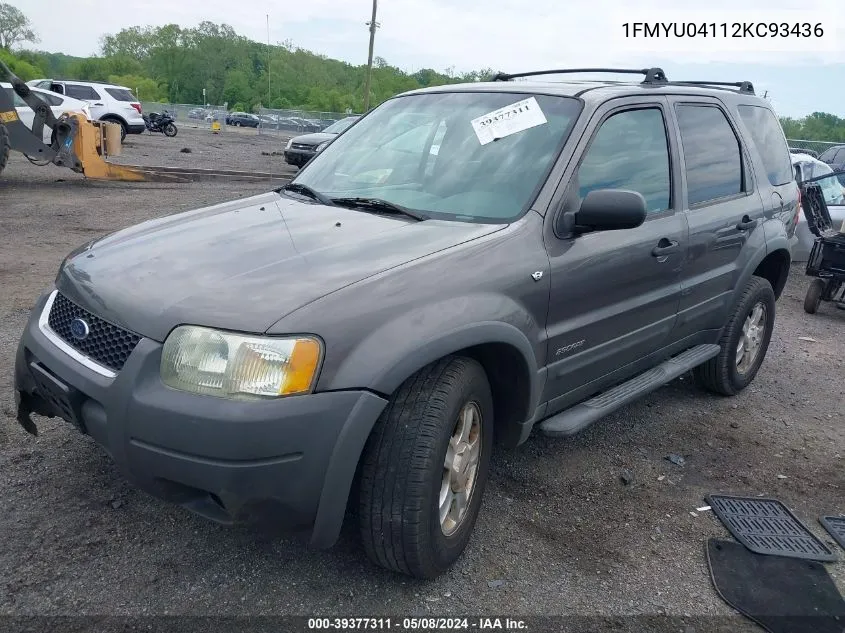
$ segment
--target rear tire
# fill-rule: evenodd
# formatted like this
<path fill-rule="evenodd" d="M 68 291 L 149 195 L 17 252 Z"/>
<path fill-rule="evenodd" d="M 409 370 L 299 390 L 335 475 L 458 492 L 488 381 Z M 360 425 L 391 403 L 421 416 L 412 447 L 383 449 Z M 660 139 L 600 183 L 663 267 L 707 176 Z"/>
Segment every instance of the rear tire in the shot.
<path fill-rule="evenodd" d="M 10 151 L 10 143 L 8 131 L 4 124 L 0 123 L 0 174 L 3 171 L 7 163 Z"/>
<path fill-rule="evenodd" d="M 723 331 L 719 343 L 721 350 L 717 356 L 694 369 L 694 375 L 698 383 L 706 389 L 722 395 L 731 396 L 741 391 L 752 382 L 764 359 L 773 331 L 775 316 L 775 297 L 771 284 L 765 279 L 758 277 L 751 277 Z"/>
<path fill-rule="evenodd" d="M 824 280 L 816 278 L 811 283 L 807 291 L 804 302 L 804 309 L 807 314 L 815 314 L 821 302 L 826 285 Z"/>
<path fill-rule="evenodd" d="M 121 135 L 121 143 L 123 143 L 125 139 L 127 134 L 127 130 L 125 126 L 122 121 L 115 119 L 111 118 L 103 119 L 103 121 L 110 123 L 114 123 L 120 125 Z"/>
<path fill-rule="evenodd" d="M 488 473 L 493 444 L 493 408 L 491 390 L 484 370 L 477 361 L 464 357 L 446 357 L 422 369 L 399 388 L 380 417 L 366 445 L 362 461 L 359 491 L 359 524 L 365 551 L 373 562 L 388 569 L 421 578 L 434 578 L 448 569 L 463 552 L 470 538 L 479 510 Z"/>
<path fill-rule="evenodd" d="M 176 126 L 172 123 L 168 123 L 165 127 L 163 131 L 166 136 L 171 138 L 176 136 L 178 131 Z"/>

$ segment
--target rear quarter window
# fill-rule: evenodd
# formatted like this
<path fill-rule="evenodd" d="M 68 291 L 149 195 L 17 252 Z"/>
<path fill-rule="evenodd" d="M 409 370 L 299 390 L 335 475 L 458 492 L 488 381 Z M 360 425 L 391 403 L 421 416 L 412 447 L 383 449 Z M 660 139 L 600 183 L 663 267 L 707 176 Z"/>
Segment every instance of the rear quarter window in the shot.
<path fill-rule="evenodd" d="M 105 90 L 110 96 L 119 101 L 126 102 L 133 102 L 138 101 L 131 92 L 131 91 L 127 89 L 115 88 L 106 88 Z"/>
<path fill-rule="evenodd" d="M 792 180 L 792 171 L 790 157 L 786 140 L 781 127 L 773 112 L 766 107 L 745 105 L 739 105 L 738 109 L 742 119 L 751 136 L 753 142 L 762 157 L 768 180 L 773 187 L 786 184 Z"/>

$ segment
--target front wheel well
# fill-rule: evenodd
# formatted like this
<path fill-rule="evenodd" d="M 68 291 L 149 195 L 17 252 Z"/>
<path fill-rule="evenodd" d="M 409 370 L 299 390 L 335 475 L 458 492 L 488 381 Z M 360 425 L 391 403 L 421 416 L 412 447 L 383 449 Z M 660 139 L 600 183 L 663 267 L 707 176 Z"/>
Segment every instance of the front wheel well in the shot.
<path fill-rule="evenodd" d="M 784 249 L 779 249 L 767 255 L 760 263 L 754 271 L 752 275 L 766 279 L 771 285 L 774 291 L 776 300 L 781 296 L 787 281 L 791 259 L 789 252 Z"/>
<path fill-rule="evenodd" d="M 472 357 L 481 364 L 487 376 L 493 396 L 494 436 L 497 444 L 511 446 L 516 444 L 520 429 L 520 425 L 530 417 L 531 381 L 528 364 L 522 354 L 514 347 L 505 343 L 485 343 L 460 350 L 453 355 Z"/>

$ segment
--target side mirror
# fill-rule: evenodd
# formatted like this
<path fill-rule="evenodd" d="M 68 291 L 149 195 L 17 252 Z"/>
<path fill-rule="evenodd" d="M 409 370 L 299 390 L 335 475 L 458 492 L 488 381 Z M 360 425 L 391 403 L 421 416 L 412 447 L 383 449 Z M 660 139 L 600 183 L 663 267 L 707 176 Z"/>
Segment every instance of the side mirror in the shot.
<path fill-rule="evenodd" d="M 634 191 L 619 189 L 603 189 L 589 192 L 584 199 L 575 215 L 574 223 L 577 228 L 596 231 L 626 229 L 638 227 L 646 220 L 646 202 L 642 194 Z"/>

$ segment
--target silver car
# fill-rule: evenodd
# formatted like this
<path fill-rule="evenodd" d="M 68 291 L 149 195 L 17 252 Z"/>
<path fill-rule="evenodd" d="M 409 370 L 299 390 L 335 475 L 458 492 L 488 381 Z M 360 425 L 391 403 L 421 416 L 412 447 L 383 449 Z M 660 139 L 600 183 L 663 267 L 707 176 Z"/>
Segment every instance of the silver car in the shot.
<path fill-rule="evenodd" d="M 834 229 L 845 229 L 845 189 L 835 175 L 818 181 L 825 195 L 825 200 L 829 210 Z M 807 154 L 793 154 L 792 159 L 796 180 L 799 184 L 803 181 L 834 173 L 831 167 L 825 163 Z M 808 259 L 815 237 L 809 229 L 805 216 L 801 210 L 798 225 L 796 229 L 792 252 L 793 261 L 804 262 Z"/>

